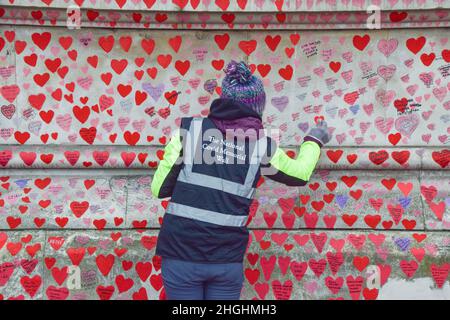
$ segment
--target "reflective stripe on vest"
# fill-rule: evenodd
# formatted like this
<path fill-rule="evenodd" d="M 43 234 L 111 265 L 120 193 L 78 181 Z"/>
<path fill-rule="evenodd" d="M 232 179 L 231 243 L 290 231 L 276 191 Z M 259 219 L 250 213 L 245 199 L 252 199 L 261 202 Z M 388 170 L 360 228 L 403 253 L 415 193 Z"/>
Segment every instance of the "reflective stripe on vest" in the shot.
<path fill-rule="evenodd" d="M 173 214 L 175 215 L 210 223 L 225 226 L 231 226 L 240 227 L 245 225 L 248 219 L 248 216 L 230 215 L 193 207 L 177 203 L 169 202 L 167 208 L 166 213 Z"/>
<path fill-rule="evenodd" d="M 235 195 L 251 199 L 255 191 L 253 185 L 263 155 L 266 150 L 268 138 L 264 137 L 255 144 L 250 161 L 249 167 L 244 184 L 238 183 L 204 174 L 198 173 L 192 171 L 197 144 L 202 132 L 202 118 L 194 118 L 191 122 L 189 130 L 190 138 L 186 140 L 184 151 L 184 166 L 176 180 L 186 183 L 206 187 L 226 192 Z M 244 216 L 240 215 L 226 214 L 181 204 L 170 201 L 167 208 L 166 213 L 210 223 L 225 226 L 241 227 L 245 225 L 248 219 L 248 215 Z"/>
<path fill-rule="evenodd" d="M 201 127 L 202 119 L 194 118 L 191 123 L 189 131 L 192 135 L 191 138 L 186 140 L 186 148 L 184 168 L 179 175 L 178 180 L 187 183 L 201 186 L 205 186 L 249 199 L 253 197 L 255 190 L 252 186 L 260 164 L 263 153 L 266 151 L 267 145 L 267 138 L 262 138 L 255 143 L 250 161 L 249 168 L 244 183 L 242 184 L 212 176 L 199 173 L 193 172 L 193 165 L 194 155 L 190 153 L 192 150 L 196 151 L 198 140 L 201 134 Z M 191 144 L 193 140 L 193 147 Z"/>

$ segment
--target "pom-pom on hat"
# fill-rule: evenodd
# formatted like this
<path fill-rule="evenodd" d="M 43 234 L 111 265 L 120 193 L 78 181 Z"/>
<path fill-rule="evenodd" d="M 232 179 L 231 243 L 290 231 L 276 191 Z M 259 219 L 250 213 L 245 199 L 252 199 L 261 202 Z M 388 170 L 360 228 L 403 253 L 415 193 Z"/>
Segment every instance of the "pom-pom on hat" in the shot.
<path fill-rule="evenodd" d="M 264 110 L 266 97 L 262 81 L 251 73 L 251 71 L 248 66 L 244 61 L 238 62 L 231 60 L 231 61 L 224 70 L 226 75 L 222 82 L 222 89 L 221 98 L 229 98 L 240 102 L 247 105 L 261 116 Z"/>

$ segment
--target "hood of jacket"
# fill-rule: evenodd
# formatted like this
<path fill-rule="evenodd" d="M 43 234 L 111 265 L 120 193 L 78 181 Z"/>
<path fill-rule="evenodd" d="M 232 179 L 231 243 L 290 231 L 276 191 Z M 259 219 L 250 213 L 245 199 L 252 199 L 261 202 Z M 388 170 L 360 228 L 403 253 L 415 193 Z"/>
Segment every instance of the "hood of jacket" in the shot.
<path fill-rule="evenodd" d="M 260 115 L 247 106 L 235 100 L 227 98 L 216 98 L 211 104 L 208 118 L 212 120 L 217 128 L 223 133 L 226 133 L 226 130 L 232 130 L 241 129 L 245 131 L 252 128 L 257 135 L 256 138 L 259 138 L 264 127 Z M 251 132 L 250 130 L 247 134 Z"/>

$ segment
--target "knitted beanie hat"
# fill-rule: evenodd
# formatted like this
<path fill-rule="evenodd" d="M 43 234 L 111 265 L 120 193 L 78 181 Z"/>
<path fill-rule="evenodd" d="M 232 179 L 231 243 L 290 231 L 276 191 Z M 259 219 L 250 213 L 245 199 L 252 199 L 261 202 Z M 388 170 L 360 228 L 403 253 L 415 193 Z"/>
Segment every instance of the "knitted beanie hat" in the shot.
<path fill-rule="evenodd" d="M 224 70 L 226 75 L 222 82 L 222 89 L 221 98 L 229 98 L 240 102 L 247 105 L 261 116 L 265 107 L 266 97 L 262 81 L 252 74 L 247 64 L 243 61 L 238 63 L 232 59 L 231 61 Z"/>

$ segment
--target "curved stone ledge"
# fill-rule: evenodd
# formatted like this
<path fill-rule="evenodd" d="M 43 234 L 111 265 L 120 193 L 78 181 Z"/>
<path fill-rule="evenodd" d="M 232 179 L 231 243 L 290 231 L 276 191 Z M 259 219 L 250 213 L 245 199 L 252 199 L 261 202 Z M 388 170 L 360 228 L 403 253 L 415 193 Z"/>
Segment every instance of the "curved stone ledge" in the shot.
<path fill-rule="evenodd" d="M 26 145 L 22 146 L 6 146 L 0 147 L 0 168 L 5 169 L 155 169 L 163 154 L 163 146 L 135 146 L 131 147 L 121 146 L 31 146 Z M 450 169 L 450 148 L 430 147 L 348 147 L 326 146 L 322 150 L 317 169 L 362 170 L 381 170 L 385 169 L 402 170 L 439 169 L 446 170 Z M 300 147 L 284 147 L 285 152 L 295 158 Z"/>
<path fill-rule="evenodd" d="M 130 0 L 103 1 L 97 0 L 85 1 L 81 0 L 68 2 L 67 0 L 54 0 L 49 3 L 26 0 L 16 0 L 12 3 L 7 2 L 3 5 L 12 7 L 31 6 L 39 8 L 66 8 L 77 4 L 86 9 L 127 10 L 133 9 L 161 11 L 188 12 L 194 11 L 217 12 L 250 12 L 305 11 L 366 11 L 368 6 L 375 4 L 383 10 L 420 10 L 440 8 L 449 8 L 449 6 L 445 1 L 439 0 L 433 0 L 421 1 L 417 0 L 405 1 L 373 0 L 343 1 L 339 0 L 335 1 L 309 0 L 311 1 L 287 0 L 276 1 L 268 0 L 255 0 L 233 1 L 226 0 L 206 1 L 170 0 L 166 1 Z"/>
<path fill-rule="evenodd" d="M 376 171 L 358 170 L 347 171 L 331 170 L 317 170 L 305 187 L 288 187 L 265 178 L 261 180 L 250 214 L 248 227 L 252 229 L 349 229 L 410 230 L 450 230 L 450 183 L 446 172 L 438 170 L 411 170 L 407 171 L 393 170 Z M 10 230 L 27 229 L 96 229 L 159 228 L 169 199 L 157 199 L 150 194 L 151 176 L 144 170 L 56 170 L 5 170 L 0 177 L 0 229 Z"/>
<path fill-rule="evenodd" d="M 222 29 L 245 30 L 290 30 L 350 29 L 366 29 L 368 20 L 373 11 L 347 11 L 341 12 L 337 10 L 325 11 L 265 12 L 229 12 L 225 13 L 212 11 L 208 13 L 195 11 L 189 12 L 182 12 L 166 11 L 165 13 L 152 11 L 140 11 L 136 10 L 121 12 L 102 9 L 87 9 L 83 8 L 80 12 L 80 28 L 151 29 L 190 29 L 217 30 Z M 448 27 L 450 23 L 449 18 L 449 10 L 444 8 L 425 10 L 407 10 L 400 13 L 389 8 L 380 13 L 380 29 Z M 4 7 L 4 14 L 0 16 L 0 24 L 26 25 L 30 26 L 67 27 L 66 9 L 62 8 L 42 9 L 37 10 L 23 7 Z"/>

